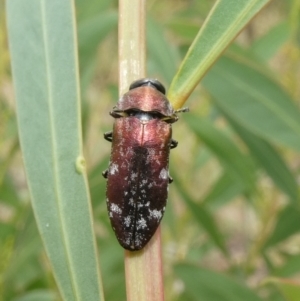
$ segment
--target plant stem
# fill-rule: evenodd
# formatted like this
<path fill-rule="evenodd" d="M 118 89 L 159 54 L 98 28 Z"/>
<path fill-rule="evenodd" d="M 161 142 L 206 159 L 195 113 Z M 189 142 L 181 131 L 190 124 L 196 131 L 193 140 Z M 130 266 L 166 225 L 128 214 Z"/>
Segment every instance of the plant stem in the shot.
<path fill-rule="evenodd" d="M 145 39 L 145 0 L 119 0 L 119 36 L 118 40 L 119 44 L 119 92 L 120 96 L 127 92 L 131 82 L 137 79 L 145 77 L 146 70 Z"/>
<path fill-rule="evenodd" d="M 145 77 L 146 73 L 145 36 L 145 0 L 120 0 L 119 3 L 119 94 L 120 96 L 127 92 L 129 86 L 132 81 Z M 143 250 L 133 252 L 129 251 L 125 251 L 125 269 L 126 281 L 127 301 L 160 301 L 164 300 L 161 252 L 160 227 L 151 240 Z"/>
<path fill-rule="evenodd" d="M 126 281 L 127 301 L 160 301 L 164 300 L 163 283 L 162 263 L 161 256 L 161 248 L 160 229 L 159 227 L 155 234 L 145 248 L 138 252 L 125 251 L 125 267 Z"/>

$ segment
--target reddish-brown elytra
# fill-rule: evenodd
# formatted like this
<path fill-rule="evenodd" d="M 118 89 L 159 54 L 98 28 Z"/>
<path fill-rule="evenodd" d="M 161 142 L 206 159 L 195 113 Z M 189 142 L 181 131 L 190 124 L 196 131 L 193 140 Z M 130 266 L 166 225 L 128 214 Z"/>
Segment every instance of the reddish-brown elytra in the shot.
<path fill-rule="evenodd" d="M 172 182 L 168 170 L 169 150 L 177 146 L 177 142 L 172 139 L 171 123 L 178 120 L 176 112 L 188 110 L 186 109 L 175 111 L 165 96 L 165 89 L 159 81 L 145 78 L 132 83 L 128 92 L 120 98 L 117 104 L 110 113 L 115 119 L 113 131 L 104 134 L 105 139 L 112 142 L 112 147 L 109 168 L 103 174 L 107 181 L 107 206 L 112 227 L 120 244 L 126 249 L 133 251 L 142 249 L 148 242 L 155 232 L 164 214 L 168 193 L 168 184 Z"/>

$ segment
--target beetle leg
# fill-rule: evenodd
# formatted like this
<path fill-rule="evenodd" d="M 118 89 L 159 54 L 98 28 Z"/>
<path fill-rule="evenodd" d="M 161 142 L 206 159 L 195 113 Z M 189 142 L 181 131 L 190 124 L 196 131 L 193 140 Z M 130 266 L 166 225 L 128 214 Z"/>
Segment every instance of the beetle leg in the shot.
<path fill-rule="evenodd" d="M 176 147 L 177 147 L 178 143 L 176 140 L 172 139 L 171 140 L 170 148 L 172 149 Z"/>
<path fill-rule="evenodd" d="M 107 141 L 112 142 L 112 131 L 104 133 L 104 137 Z"/>
<path fill-rule="evenodd" d="M 177 115 L 175 114 L 174 114 L 170 116 L 165 116 L 161 118 L 161 120 L 166 122 L 169 123 L 173 123 L 177 121 L 179 119 Z"/>
<path fill-rule="evenodd" d="M 169 179 L 169 184 L 173 182 L 173 178 L 172 177 L 171 178 L 169 174 L 168 179 L 169 177 L 168 181 Z"/>
<path fill-rule="evenodd" d="M 102 176 L 107 179 L 108 175 L 108 169 L 106 169 L 106 170 L 102 172 Z"/>
<path fill-rule="evenodd" d="M 182 108 L 174 111 L 176 112 L 174 113 L 182 113 L 189 112 L 189 108 L 187 107 Z"/>
<path fill-rule="evenodd" d="M 114 110 L 110 112 L 110 115 L 115 118 L 125 117 L 129 116 L 128 115 L 125 111 L 116 109 L 112 109 Z"/>

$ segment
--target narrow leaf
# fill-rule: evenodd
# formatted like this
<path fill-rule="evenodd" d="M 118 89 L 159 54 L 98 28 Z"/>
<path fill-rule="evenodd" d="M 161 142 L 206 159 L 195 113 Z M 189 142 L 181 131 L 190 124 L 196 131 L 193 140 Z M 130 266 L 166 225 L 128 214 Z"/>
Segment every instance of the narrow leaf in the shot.
<path fill-rule="evenodd" d="M 300 299 L 300 283 L 299 278 L 294 279 L 274 278 L 270 278 L 265 281 L 265 283 L 269 283 L 274 285 L 281 292 L 284 297 L 286 301 L 299 301 Z"/>
<path fill-rule="evenodd" d="M 218 227 L 211 213 L 207 209 L 204 205 L 200 204 L 200 205 L 195 203 L 188 198 L 185 198 L 185 202 L 188 206 L 191 212 L 198 224 L 203 227 L 212 240 L 220 249 L 224 254 L 225 256 L 229 257 L 229 254 L 221 232 L 218 228 Z"/>
<path fill-rule="evenodd" d="M 274 274 L 278 277 L 282 277 L 286 278 L 287 277 L 291 277 L 298 274 L 300 265 L 300 254 L 292 254 L 294 255 L 288 254 L 284 254 L 285 259 L 283 264 L 275 268 L 275 273 L 272 274 Z"/>
<path fill-rule="evenodd" d="M 32 203 L 39 230 L 61 294 L 64 300 L 103 300 L 95 242 L 92 224 L 92 215 L 82 152 L 78 72 L 74 5 L 72 1 L 66 0 L 55 0 L 49 1 L 41 0 L 12 0 L 7 2 L 7 15 L 14 84 L 17 106 L 17 115 L 21 145 Z"/>
<path fill-rule="evenodd" d="M 300 226 L 299 222 L 300 216 L 300 209 L 296 208 L 295 207 L 295 206 L 288 205 L 281 211 L 277 219 L 275 227 L 272 234 L 266 242 L 265 245 L 266 248 L 271 247 L 287 239 L 292 235 L 298 233 L 300 230 Z"/>
<path fill-rule="evenodd" d="M 178 61 L 178 57 L 176 55 L 175 49 L 171 47 L 171 44 L 167 41 L 165 36 L 163 27 L 161 26 L 151 18 L 148 18 L 147 25 L 147 47 L 149 54 L 150 63 L 154 64 L 154 68 L 150 65 L 149 71 L 151 72 L 151 66 L 153 70 L 160 73 L 166 81 L 166 83 L 170 83 L 176 71 L 176 66 Z"/>
<path fill-rule="evenodd" d="M 245 187 L 248 191 L 252 190 L 254 186 L 255 180 L 255 168 L 250 158 L 243 154 L 239 149 L 228 136 L 221 131 L 214 127 L 209 121 L 190 114 L 185 120 L 195 133 L 216 156 L 220 160 L 221 164 L 224 164 L 225 168 L 231 171 L 234 175 L 242 180 Z"/>
<path fill-rule="evenodd" d="M 179 264 L 175 267 L 175 272 L 178 277 L 184 281 L 186 293 L 193 299 L 190 300 L 213 301 L 263 301 L 255 293 L 248 288 L 237 281 L 219 273 L 214 272 L 198 267 L 183 263 Z"/>
<path fill-rule="evenodd" d="M 228 252 L 227 248 L 221 232 L 218 227 L 212 215 L 203 204 L 198 204 L 193 201 L 177 177 L 175 171 L 171 173 L 173 174 L 174 180 L 177 185 L 178 190 L 196 221 L 204 230 L 216 245 L 222 251 L 225 256 L 228 256 Z"/>
<path fill-rule="evenodd" d="M 277 82 L 268 75 L 255 67 L 252 67 L 251 62 L 242 59 L 238 56 L 230 55 L 221 58 L 203 80 L 203 85 L 210 93 L 214 98 L 215 104 L 236 122 L 255 134 L 270 142 L 276 143 L 300 151 L 300 111 L 292 101 L 289 96 Z"/>
<path fill-rule="evenodd" d="M 289 196 L 292 202 L 298 204 L 299 196 L 297 184 L 294 177 L 282 158 L 276 150 L 268 142 L 261 138 L 253 134 L 246 129 L 242 126 L 237 124 L 233 119 L 228 116 L 226 116 L 230 123 L 241 138 L 246 144 L 250 150 L 252 155 L 257 161 L 265 170 L 277 186 Z"/>
<path fill-rule="evenodd" d="M 226 170 L 220 177 L 213 186 L 209 192 L 202 201 L 204 205 L 205 204 L 210 207 L 221 206 L 232 200 L 235 196 L 242 195 L 245 191 L 245 186 L 241 180 L 237 177 L 233 175 L 230 171 Z"/>
<path fill-rule="evenodd" d="M 182 107 L 184 103 L 204 75 L 224 50 L 243 28 L 259 11 L 270 0 L 219 0 L 212 9 L 190 48 L 172 82 L 168 95 L 173 105 L 176 109 Z"/>
<path fill-rule="evenodd" d="M 268 60 L 272 58 L 278 51 L 288 40 L 291 36 L 291 30 L 289 25 L 287 21 L 283 21 L 285 22 L 280 23 L 274 27 L 266 34 L 262 37 L 257 40 L 251 45 L 251 49 L 257 56 L 263 60 Z"/>
<path fill-rule="evenodd" d="M 57 300 L 57 296 L 54 292 L 46 290 L 35 290 L 25 293 L 23 296 L 15 298 L 11 301 L 55 301 Z"/>
<path fill-rule="evenodd" d="M 113 11 L 106 11 L 100 13 L 93 17 L 83 21 L 79 23 L 78 30 L 78 36 L 80 60 L 80 70 L 83 71 L 88 67 L 95 57 L 98 46 L 111 30 L 117 26 L 117 12 Z"/>
<path fill-rule="evenodd" d="M 4 286 L 13 291 L 18 287 L 27 288 L 35 281 L 42 281 L 43 271 L 39 261 L 42 246 L 41 242 L 31 208 L 27 208 L 21 216 L 22 220 L 22 226 L 18 226 L 18 230 L 15 234 L 15 240 L 13 246 L 13 251 L 10 255 L 9 262 L 7 263 L 7 267 L 2 277 Z M 6 300 L 5 296 L 3 300 Z M 3 232 L 2 228 L 1 232 Z"/>

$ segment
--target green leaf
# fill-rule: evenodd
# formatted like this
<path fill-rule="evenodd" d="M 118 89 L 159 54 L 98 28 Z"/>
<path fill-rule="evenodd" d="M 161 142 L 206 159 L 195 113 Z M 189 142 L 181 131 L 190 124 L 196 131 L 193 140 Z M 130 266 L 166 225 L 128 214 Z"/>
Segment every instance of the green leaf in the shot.
<path fill-rule="evenodd" d="M 13 291 L 24 290 L 31 285 L 35 281 L 42 281 L 43 272 L 42 267 L 39 261 L 39 257 L 41 253 L 42 246 L 33 215 L 31 207 L 28 206 L 20 216 L 22 222 L 15 234 L 13 243 L 13 247 L 9 259 L 4 265 L 7 265 L 3 274 L 3 281 L 6 294 L 8 294 L 8 289 Z M 0 232 L 4 232 L 2 228 Z"/>
<path fill-rule="evenodd" d="M 35 290 L 26 293 L 20 297 L 14 298 L 13 301 L 55 301 L 59 300 L 56 298 L 58 297 L 54 292 L 47 290 Z"/>
<path fill-rule="evenodd" d="M 98 46 L 101 42 L 107 35 L 110 31 L 117 27 L 117 21 L 118 17 L 116 11 L 104 11 L 86 20 L 79 23 L 78 30 L 78 37 L 80 61 L 80 67 L 81 73 L 85 73 L 92 63 L 95 65 L 95 60 Z"/>
<path fill-rule="evenodd" d="M 221 131 L 214 127 L 209 121 L 191 114 L 184 118 L 187 123 L 195 133 L 216 156 L 225 167 L 226 170 L 230 170 L 235 176 L 243 181 L 243 184 L 248 191 L 253 190 L 255 183 L 255 168 L 250 158 L 243 154 L 235 144 L 231 140 L 228 136 Z"/>
<path fill-rule="evenodd" d="M 257 161 L 265 170 L 272 179 L 276 185 L 290 197 L 291 201 L 298 205 L 299 200 L 299 196 L 297 184 L 291 172 L 279 154 L 268 142 L 261 138 L 253 134 L 247 130 L 242 126 L 237 124 L 233 119 L 228 116 L 226 116 L 230 123 L 241 138 L 246 144 L 250 150 L 253 156 Z"/>
<path fill-rule="evenodd" d="M 181 183 L 181 182 L 177 177 L 175 170 L 172 174 L 178 190 L 196 221 L 207 233 L 212 240 L 219 248 L 225 256 L 228 256 L 228 251 L 225 244 L 222 234 L 215 222 L 213 217 L 204 205 L 195 203 L 191 198 Z"/>
<path fill-rule="evenodd" d="M 169 24 L 167 24 L 170 29 L 174 31 L 174 35 L 175 34 L 183 39 L 188 42 L 193 40 L 197 34 L 199 26 L 190 17 L 182 18 L 174 17 Z"/>
<path fill-rule="evenodd" d="M 0 183 L 1 199 L 1 203 L 6 204 L 15 208 L 16 208 L 20 207 L 21 203 L 21 201 L 17 193 L 17 190 L 11 178 L 7 172 L 6 174 L 5 172 L 3 180 L 2 178 Z M 8 158 L 5 159 L 8 160 Z"/>
<path fill-rule="evenodd" d="M 217 225 L 212 215 L 209 211 L 205 206 L 201 204 L 197 204 L 189 199 L 190 198 L 185 198 L 185 202 L 188 206 L 190 210 L 190 211 L 193 215 L 198 223 L 203 227 L 212 239 L 224 254 L 225 256 L 229 257 L 229 254 L 227 248 L 226 250 L 226 245 L 221 231 L 219 230 Z"/>
<path fill-rule="evenodd" d="M 287 42 L 291 35 L 291 32 L 290 27 L 287 21 L 283 21 L 285 22 L 280 23 L 274 27 L 266 34 L 262 37 L 257 40 L 252 44 L 250 48 L 257 56 L 263 60 L 267 60 L 271 59 L 286 42 Z"/>
<path fill-rule="evenodd" d="M 286 92 L 280 87 L 276 81 L 255 67 L 252 67 L 248 61 L 237 56 L 231 56 L 222 57 L 203 80 L 203 84 L 213 97 L 216 105 L 238 124 L 244 127 L 251 132 L 263 138 L 268 141 L 292 148 L 299 151 L 300 149 L 300 113 L 298 108 L 292 101 Z"/>
<path fill-rule="evenodd" d="M 61 294 L 64 300 L 103 300 L 96 246 L 92 223 L 92 215 L 82 150 L 77 52 L 75 23 L 74 16 L 74 5 L 72 1 L 64 0 L 41 1 L 37 0 L 13 0 L 7 2 L 7 16 L 14 85 L 17 104 L 17 114 L 20 140 L 31 198 L 37 224 Z"/>
<path fill-rule="evenodd" d="M 96 206 L 104 203 L 104 206 L 106 206 L 106 202 L 103 202 L 103 199 L 99 198 L 99 196 L 103 196 L 105 195 L 106 187 L 106 182 L 104 178 L 103 177 L 102 172 L 106 170 L 108 167 L 109 157 L 106 156 L 103 160 L 101 160 L 89 173 L 89 177 L 88 175 L 89 182 L 90 192 L 93 204 Z M 109 222 L 108 218 L 106 222 Z"/>
<path fill-rule="evenodd" d="M 265 244 L 265 247 L 271 247 L 279 243 L 300 231 L 300 222 L 299 224 L 300 216 L 300 210 L 299 208 L 295 208 L 295 206 L 288 205 L 281 211 L 277 219 L 277 220 L 274 231 Z"/>
<path fill-rule="evenodd" d="M 169 98 L 176 109 L 182 107 L 184 103 L 204 75 L 224 50 L 242 29 L 259 11 L 270 0 L 219 0 L 212 9 L 190 48 L 173 80 L 168 93 Z"/>
<path fill-rule="evenodd" d="M 214 272 L 198 267 L 182 263 L 175 266 L 175 272 L 178 277 L 184 282 L 186 294 L 191 297 L 191 300 L 200 301 L 242 301 L 263 301 L 257 295 L 248 288 L 237 281 L 219 273 Z"/>
<path fill-rule="evenodd" d="M 84 0 L 75 0 L 76 12 L 76 19 L 79 20 L 79 23 L 84 20 L 86 20 L 92 18 L 101 12 L 106 11 L 112 6 L 114 6 L 114 1 L 108 0 L 89 0 L 88 2 Z"/>
<path fill-rule="evenodd" d="M 271 278 L 267 280 L 266 279 L 265 283 L 270 283 L 274 285 L 275 285 L 285 298 L 286 301 L 299 301 L 300 299 L 300 284 L 299 279 L 291 279 L 275 278 Z"/>
<path fill-rule="evenodd" d="M 284 256 L 283 264 L 282 264 L 278 267 L 276 267 L 275 271 L 275 275 L 279 277 L 283 277 L 286 278 L 295 275 L 296 277 L 299 272 L 300 262 L 300 254 L 284 254 Z M 282 257 L 283 254 L 281 254 L 282 258 L 283 256 Z"/>
<path fill-rule="evenodd" d="M 202 204 L 194 202 L 190 196 L 180 180 L 177 176 L 176 170 L 171 170 L 173 178 L 177 188 L 185 203 L 190 210 L 190 212 L 193 216 L 198 224 L 204 229 L 211 239 L 219 248 L 223 253 L 224 255 L 228 256 L 228 252 L 221 232 L 218 228 L 218 226 L 209 210 Z"/>
<path fill-rule="evenodd" d="M 171 47 L 171 44 L 167 41 L 165 36 L 163 27 L 160 26 L 159 23 L 155 22 L 152 18 L 148 18 L 147 25 L 147 48 L 149 53 L 150 73 L 159 72 L 162 77 L 166 80 L 166 82 L 170 83 L 176 71 L 176 66 L 179 58 L 176 54 L 175 49 Z M 153 74 L 156 76 L 158 74 Z M 153 69 L 153 71 L 150 70 Z"/>
<path fill-rule="evenodd" d="M 223 205 L 238 195 L 242 195 L 245 191 L 245 186 L 241 180 L 238 177 L 234 176 L 232 172 L 226 170 L 220 177 L 216 182 L 209 192 L 202 201 L 202 203 L 207 205 L 210 207 L 220 206 Z"/>

